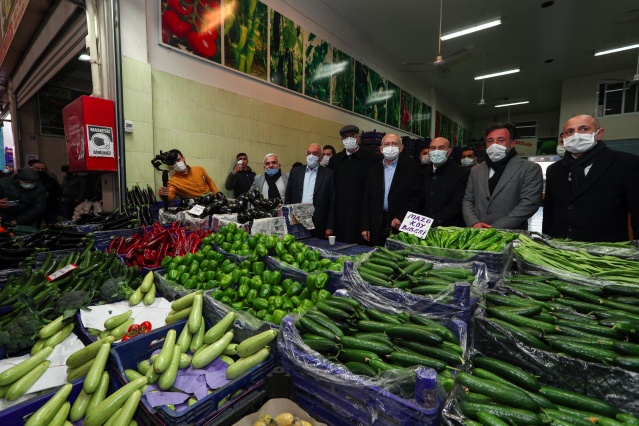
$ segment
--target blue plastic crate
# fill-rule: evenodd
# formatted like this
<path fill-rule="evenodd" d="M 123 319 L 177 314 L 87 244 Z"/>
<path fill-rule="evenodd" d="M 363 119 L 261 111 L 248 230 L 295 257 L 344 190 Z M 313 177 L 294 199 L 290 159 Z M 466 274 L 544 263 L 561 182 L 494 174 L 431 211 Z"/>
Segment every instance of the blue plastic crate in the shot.
<path fill-rule="evenodd" d="M 304 244 L 312 248 L 317 248 L 332 252 L 336 257 L 341 256 L 354 256 L 372 251 L 374 248 L 370 246 L 360 245 L 353 245 L 345 243 L 337 242 L 333 245 L 329 244 L 328 240 L 316 238 L 309 238 L 304 240 Z"/>
<path fill-rule="evenodd" d="M 271 354 L 267 360 L 221 388 L 216 390 L 186 409 L 179 412 L 170 411 L 166 406 L 153 408 L 147 403 L 145 396 L 141 399 L 138 411 L 140 415 L 140 425 L 154 425 L 158 424 L 171 425 L 200 425 L 209 424 L 224 411 L 228 408 L 232 408 L 232 403 L 244 398 L 249 397 L 251 393 L 264 387 L 264 381 L 267 375 L 275 366 L 275 351 L 271 351 Z M 116 383 L 123 385 L 128 382 L 125 375 L 124 370 L 129 369 L 137 370 L 138 363 L 149 358 L 154 351 L 161 348 L 168 329 L 175 329 L 179 336 L 187 321 L 183 320 L 178 322 L 127 341 L 111 348 L 111 356 Z M 241 389 L 245 390 L 240 396 L 218 409 L 219 401 Z"/>
<path fill-rule="evenodd" d="M 432 394 L 426 397 L 429 406 L 420 405 L 414 400 L 403 399 L 381 388 L 370 386 L 366 387 L 360 384 L 338 384 L 328 380 L 323 380 L 323 375 L 304 368 L 290 359 L 288 352 L 291 348 L 285 351 L 280 350 L 281 362 L 282 366 L 293 378 L 295 401 L 313 417 L 332 425 L 354 424 L 394 426 L 438 425 L 444 395 L 437 395 L 436 386 L 437 374 L 434 370 L 421 367 L 422 371 L 426 377 L 421 385 L 432 390 Z M 315 351 L 303 352 L 293 349 L 297 360 L 312 366 L 326 366 L 324 357 L 317 357 Z M 286 317 L 282 326 L 291 331 L 294 326 L 291 317 Z M 337 372 L 330 373 L 327 366 L 326 374 L 340 374 Z"/>

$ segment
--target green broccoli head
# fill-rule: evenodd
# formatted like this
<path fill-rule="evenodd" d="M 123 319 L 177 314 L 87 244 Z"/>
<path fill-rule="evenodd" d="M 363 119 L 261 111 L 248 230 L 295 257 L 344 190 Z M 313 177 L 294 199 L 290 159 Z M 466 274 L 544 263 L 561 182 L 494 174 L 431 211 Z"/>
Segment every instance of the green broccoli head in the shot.
<path fill-rule="evenodd" d="M 105 302 L 110 303 L 123 300 L 129 299 L 132 294 L 133 294 L 134 290 L 130 288 L 126 281 L 119 278 L 110 278 L 106 280 L 100 288 L 100 299 Z"/>
<path fill-rule="evenodd" d="M 65 314 L 66 311 L 76 311 L 84 307 L 87 307 L 91 300 L 91 295 L 84 291 L 72 291 L 65 294 L 58 299 L 56 303 L 56 312 L 60 314 Z"/>
<path fill-rule="evenodd" d="M 8 353 L 16 353 L 31 348 L 38 338 L 37 334 L 41 328 L 45 325 L 45 321 L 38 313 L 31 311 L 25 311 L 19 315 L 0 332 L 0 346 L 5 347 Z"/>

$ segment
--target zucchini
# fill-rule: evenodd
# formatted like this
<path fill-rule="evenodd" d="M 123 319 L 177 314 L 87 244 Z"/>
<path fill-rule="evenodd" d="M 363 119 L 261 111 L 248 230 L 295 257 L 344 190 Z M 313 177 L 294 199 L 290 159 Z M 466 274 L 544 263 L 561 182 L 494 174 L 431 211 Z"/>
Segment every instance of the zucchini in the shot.
<path fill-rule="evenodd" d="M 119 411 L 116 418 L 113 422 L 114 425 L 129 425 L 132 420 L 140 401 L 142 394 L 141 390 L 135 390 L 128 398 L 124 404 Z"/>
<path fill-rule="evenodd" d="M 192 335 L 196 334 L 200 329 L 200 327 L 203 321 L 202 315 L 203 301 L 203 295 L 196 295 L 193 300 L 192 305 L 192 309 L 189 316 L 187 323 L 188 328 Z"/>
<path fill-rule="evenodd" d="M 48 356 L 53 352 L 53 347 L 47 346 L 36 354 L 14 366 L 0 373 L 0 386 L 5 386 L 15 382 L 46 360 Z"/>
<path fill-rule="evenodd" d="M 369 365 L 363 363 L 351 361 L 344 364 L 348 370 L 352 373 L 356 375 L 360 375 L 364 376 L 373 377 L 378 373 L 374 368 Z"/>
<path fill-rule="evenodd" d="M 102 345 L 107 343 L 111 344 L 116 340 L 112 335 L 94 342 L 74 353 L 67 358 L 66 363 L 67 367 L 73 368 L 78 367 L 90 360 L 94 358 L 97 354 L 99 350 Z"/>
<path fill-rule="evenodd" d="M 72 368 L 67 368 L 67 381 L 72 382 L 82 377 L 86 376 L 91 367 L 94 362 L 94 359 L 90 359 L 90 360 L 78 367 Z"/>
<path fill-rule="evenodd" d="M 227 379 L 232 380 L 240 376 L 251 369 L 263 362 L 267 359 L 270 353 L 270 347 L 264 346 L 257 351 L 246 356 L 241 358 L 228 367 L 226 371 L 226 375 Z"/>
<path fill-rule="evenodd" d="M 546 423 L 540 414 L 535 413 L 528 410 L 519 409 L 506 406 L 466 402 L 461 402 L 460 407 L 464 415 L 476 420 L 478 411 L 488 412 L 504 420 L 510 421 L 516 424 L 542 426 Z"/>
<path fill-rule="evenodd" d="M 148 372 L 148 370 L 152 368 L 151 366 L 153 362 L 152 360 L 144 360 L 139 363 L 137 367 L 139 372 L 144 375 Z M 157 358 L 157 354 L 156 354 L 154 359 Z"/>
<path fill-rule="evenodd" d="M 85 378 L 83 386 L 83 391 L 88 394 L 93 394 L 99 386 L 103 372 L 104 372 L 109 355 L 110 348 L 110 344 L 106 343 L 106 344 L 101 345 L 92 365 Z"/>
<path fill-rule="evenodd" d="M 587 406 L 590 411 L 613 418 L 622 411 L 608 403 L 595 398 L 577 393 L 548 386 L 541 386 L 540 393 L 545 397 L 555 404 L 577 409 L 582 409 Z"/>
<path fill-rule="evenodd" d="M 54 347 L 63 342 L 72 332 L 74 328 L 74 324 L 72 321 L 47 339 L 44 346 L 49 346 Z"/>
<path fill-rule="evenodd" d="M 190 306 L 179 311 L 175 311 L 171 310 L 165 319 L 165 322 L 168 326 L 168 324 L 172 324 L 180 320 L 187 318 L 190 314 L 192 307 Z"/>
<path fill-rule="evenodd" d="M 446 363 L 440 360 L 422 355 L 417 354 L 413 354 L 401 351 L 396 351 L 391 353 L 389 357 L 392 362 L 398 365 L 405 367 L 419 366 L 419 365 L 435 369 L 438 373 L 442 371 L 446 368 Z"/>
<path fill-rule="evenodd" d="M 40 339 L 32 346 L 31 351 L 31 355 L 35 355 L 38 352 L 43 348 L 45 347 L 48 339 Z"/>
<path fill-rule="evenodd" d="M 235 343 L 229 343 L 222 353 L 224 355 L 230 356 L 234 356 L 237 355 L 237 344 Z"/>
<path fill-rule="evenodd" d="M 505 378 L 516 385 L 528 390 L 535 392 L 539 390 L 541 386 L 535 376 L 531 373 L 509 363 L 485 356 L 473 358 L 473 365 L 477 367 L 483 368 Z"/>
<path fill-rule="evenodd" d="M 131 316 L 133 311 L 129 310 L 121 314 L 113 316 L 104 321 L 104 328 L 107 329 L 113 329 L 117 327 L 128 320 Z"/>
<path fill-rule="evenodd" d="M 176 344 L 180 345 L 182 352 L 185 353 L 189 348 L 193 337 L 189 330 L 188 326 L 184 326 L 180 335 L 176 343 Z M 194 352 L 196 351 L 192 351 L 192 353 Z"/>
<path fill-rule="evenodd" d="M 191 365 L 191 356 L 188 354 L 184 353 L 180 355 L 179 367 L 177 368 L 182 369 L 186 368 Z"/>
<path fill-rule="evenodd" d="M 212 362 L 216 358 L 223 353 L 226 348 L 233 338 L 234 335 L 233 330 L 227 332 L 219 339 L 215 342 L 207 346 L 201 348 L 192 356 L 191 365 L 197 369 L 204 367 Z"/>
<path fill-rule="evenodd" d="M 46 371 L 50 364 L 50 361 L 44 360 L 20 378 L 8 386 L 4 397 L 9 401 L 14 401 L 24 395 L 31 387 L 42 375 Z"/>
<path fill-rule="evenodd" d="M 142 300 L 144 296 L 144 294 L 139 286 L 131 296 L 130 295 L 129 301 L 129 305 L 132 306 L 138 305 Z"/>
<path fill-rule="evenodd" d="M 187 308 L 191 306 L 194 298 L 197 294 L 202 294 L 201 291 L 192 292 L 172 302 L 171 309 L 176 312 Z"/>
<path fill-rule="evenodd" d="M 237 355 L 243 358 L 250 356 L 257 352 L 261 349 L 269 344 L 277 335 L 277 330 L 271 329 L 246 339 L 241 342 L 237 345 Z"/>
<path fill-rule="evenodd" d="M 65 401 L 62 405 L 57 413 L 53 417 L 49 425 L 47 426 L 64 426 L 67 418 L 70 411 L 70 402 Z"/>
<path fill-rule="evenodd" d="M 30 416 L 24 426 L 49 426 L 55 415 L 55 414 L 59 412 L 69 395 L 72 389 L 72 385 L 69 382 L 60 388 L 46 403 Z"/>
<path fill-rule="evenodd" d="M 83 418 L 85 415 L 87 407 L 90 401 L 92 396 L 88 394 L 81 390 L 72 406 L 69 414 L 69 418 L 72 422 L 76 422 Z"/>
<path fill-rule="evenodd" d="M 121 408 L 131 395 L 137 390 L 147 384 L 147 377 L 143 377 L 127 384 L 113 393 L 99 404 L 85 417 L 84 426 L 102 426 L 110 417 L 114 415 L 117 410 Z"/>
<path fill-rule="evenodd" d="M 138 378 L 143 376 L 142 374 L 135 370 L 129 369 L 125 369 L 124 372 L 126 377 L 129 382 L 134 380 Z"/>
<path fill-rule="evenodd" d="M 127 334 L 128 330 L 129 327 L 133 324 L 135 320 L 132 318 L 130 318 L 115 328 L 111 330 L 111 334 L 110 335 L 114 337 L 115 341 L 120 340 L 123 336 Z"/>
<path fill-rule="evenodd" d="M 192 335 L 191 341 L 189 347 L 190 353 L 195 353 L 204 343 L 203 341 L 205 333 L 205 323 L 203 319 L 200 323 L 200 327 L 198 331 Z M 188 325 L 184 327 L 188 330 Z"/>
<path fill-rule="evenodd" d="M 153 370 L 156 374 L 160 374 L 164 372 L 169 366 L 173 357 L 173 349 L 175 345 L 177 333 L 175 329 L 170 329 L 167 333 L 161 350 L 159 354 L 153 363 Z"/>
<path fill-rule="evenodd" d="M 144 305 L 150 305 L 154 303 L 156 296 L 156 288 L 155 284 L 152 284 L 150 290 L 144 294 L 143 301 Z"/>
<path fill-rule="evenodd" d="M 340 341 L 345 348 L 363 350 L 373 352 L 380 356 L 389 355 L 395 350 L 389 345 L 377 342 L 369 341 L 360 339 L 355 337 L 347 336 L 340 337 Z"/>
<path fill-rule="evenodd" d="M 161 390 L 168 391 L 173 385 L 176 379 L 178 371 L 182 353 L 181 348 L 177 344 L 173 346 L 173 354 L 168 367 L 164 372 L 162 372 L 158 380 L 158 385 Z"/>
<path fill-rule="evenodd" d="M 209 344 L 213 343 L 220 339 L 227 331 L 233 322 L 235 318 L 235 312 L 231 311 L 223 318 L 216 324 L 207 331 L 204 336 L 204 343 Z"/>
<path fill-rule="evenodd" d="M 142 282 L 139 287 L 141 291 L 141 292 L 146 293 L 150 291 L 152 286 L 154 282 L 154 276 L 152 271 L 149 271 L 145 276 Z"/>
<path fill-rule="evenodd" d="M 64 325 L 63 321 L 64 319 L 64 315 L 61 315 L 54 320 L 48 324 L 41 328 L 38 334 L 40 339 L 46 339 L 50 337 L 57 332 L 61 330 Z"/>
<path fill-rule="evenodd" d="M 522 390 L 518 390 L 516 387 L 504 385 L 504 384 L 480 378 L 460 371 L 457 375 L 457 381 L 466 387 L 470 391 L 482 394 L 489 397 L 495 402 L 517 408 L 538 412 L 540 408 L 539 405 Z"/>

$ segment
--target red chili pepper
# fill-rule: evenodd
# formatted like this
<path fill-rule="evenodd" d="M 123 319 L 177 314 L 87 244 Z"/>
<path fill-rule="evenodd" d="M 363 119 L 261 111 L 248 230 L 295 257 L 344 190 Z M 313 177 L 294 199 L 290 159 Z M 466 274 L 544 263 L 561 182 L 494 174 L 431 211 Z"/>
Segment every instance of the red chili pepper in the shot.
<path fill-rule="evenodd" d="M 149 321 L 145 321 L 141 323 L 139 329 L 140 334 L 147 333 L 151 331 L 152 329 L 152 325 Z"/>
<path fill-rule="evenodd" d="M 214 56 L 217 52 L 217 47 L 215 43 L 216 39 L 213 35 L 207 32 L 202 34 L 193 31 L 186 34 L 186 39 L 193 52 L 198 55 L 206 58 L 210 58 Z"/>
<path fill-rule="evenodd" d="M 166 10 L 162 16 L 162 23 L 163 27 L 165 27 L 178 38 L 184 38 L 188 32 L 192 30 L 192 26 L 191 24 L 180 19 L 176 12 L 170 10 Z"/>
<path fill-rule="evenodd" d="M 140 335 L 140 325 L 136 324 L 132 324 L 128 329 L 128 333 L 126 334 L 130 337 L 133 337 L 138 335 L 139 333 Z"/>
<path fill-rule="evenodd" d="M 117 254 L 117 248 L 123 239 L 123 237 L 117 237 L 112 239 L 107 250 L 107 252 L 111 253 L 110 252 L 115 250 Z"/>
<path fill-rule="evenodd" d="M 186 6 L 181 4 L 183 3 L 179 0 L 168 0 L 168 4 L 170 8 L 177 12 L 178 14 L 183 16 L 190 15 L 192 14 L 194 9 L 193 6 Z"/>

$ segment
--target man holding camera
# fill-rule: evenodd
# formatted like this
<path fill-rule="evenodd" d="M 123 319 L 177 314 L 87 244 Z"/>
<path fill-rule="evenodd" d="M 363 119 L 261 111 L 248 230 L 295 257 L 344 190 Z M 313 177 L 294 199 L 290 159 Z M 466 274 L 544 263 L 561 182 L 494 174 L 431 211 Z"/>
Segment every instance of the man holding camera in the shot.
<path fill-rule="evenodd" d="M 188 166 L 182 153 L 178 149 L 173 149 L 167 152 L 177 155 L 173 168 L 174 172 L 168 182 L 167 187 L 162 187 L 158 190 L 159 196 L 167 196 L 169 201 L 173 201 L 176 196 L 183 198 L 188 197 L 194 197 L 209 193 L 216 193 L 219 191 L 215 184 L 202 167 L 198 166 Z"/>
<path fill-rule="evenodd" d="M 17 174 L 13 176 L 0 179 L 0 216 L 5 226 L 7 225 L 14 226 L 18 225 L 27 226 L 35 228 L 38 222 L 46 210 L 46 191 L 42 184 L 38 181 L 39 177 L 38 172 L 30 168 L 24 168 L 19 170 Z"/>
<path fill-rule="evenodd" d="M 233 190 L 235 199 L 236 198 L 249 191 L 256 175 L 248 165 L 248 158 L 246 153 L 238 153 L 236 157 L 237 161 L 233 169 L 229 174 L 224 187 L 228 190 Z"/>

